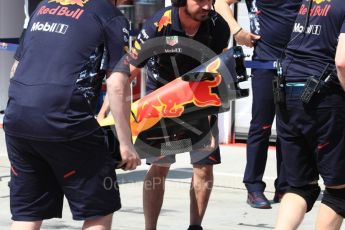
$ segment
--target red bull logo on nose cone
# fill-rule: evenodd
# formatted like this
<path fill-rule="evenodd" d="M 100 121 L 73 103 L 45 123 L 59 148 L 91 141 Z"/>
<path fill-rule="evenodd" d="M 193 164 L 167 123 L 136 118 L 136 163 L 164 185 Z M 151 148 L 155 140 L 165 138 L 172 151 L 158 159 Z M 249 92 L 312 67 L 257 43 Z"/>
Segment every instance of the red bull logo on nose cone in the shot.
<path fill-rule="evenodd" d="M 218 87 L 222 80 L 221 76 L 219 73 L 214 79 L 197 82 L 191 82 L 185 81 L 180 78 L 178 78 L 164 86 L 152 92 L 136 102 L 132 106 L 132 110 L 136 116 L 137 122 L 131 119 L 132 134 L 135 136 L 142 131 L 146 130 L 158 123 L 161 118 L 175 118 L 181 116 L 185 110 L 185 105 L 190 104 L 200 108 L 215 106 L 221 106 L 221 100 L 218 94 L 212 92 L 213 89 Z M 216 73 L 221 63 L 219 58 L 212 62 L 205 68 L 206 72 Z"/>
<path fill-rule="evenodd" d="M 213 61 L 206 67 L 205 72 L 216 73 L 218 73 L 218 69 L 220 66 L 221 62 L 219 58 L 217 58 L 217 59 Z"/>
<path fill-rule="evenodd" d="M 143 100 L 143 104 L 139 102 L 138 109 L 138 122 L 146 118 L 162 118 L 160 117 L 172 118 L 181 116 L 184 111 L 184 105 L 191 103 L 198 107 L 217 106 L 221 106 L 221 101 L 217 94 L 212 93 L 212 88 L 216 87 L 220 84 L 221 80 L 220 76 L 218 74 L 215 79 L 198 82 L 187 82 L 180 79 L 175 80 L 173 86 L 167 87 L 163 87 L 155 91 L 148 96 L 147 100 Z"/>

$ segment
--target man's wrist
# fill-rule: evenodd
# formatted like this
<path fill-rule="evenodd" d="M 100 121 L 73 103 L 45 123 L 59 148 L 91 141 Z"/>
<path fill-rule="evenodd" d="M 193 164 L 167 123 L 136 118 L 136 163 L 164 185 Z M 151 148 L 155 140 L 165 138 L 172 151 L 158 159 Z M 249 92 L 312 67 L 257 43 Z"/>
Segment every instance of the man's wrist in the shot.
<path fill-rule="evenodd" d="M 241 26 L 233 35 L 233 37 L 234 37 L 240 33 L 243 29 Z"/>

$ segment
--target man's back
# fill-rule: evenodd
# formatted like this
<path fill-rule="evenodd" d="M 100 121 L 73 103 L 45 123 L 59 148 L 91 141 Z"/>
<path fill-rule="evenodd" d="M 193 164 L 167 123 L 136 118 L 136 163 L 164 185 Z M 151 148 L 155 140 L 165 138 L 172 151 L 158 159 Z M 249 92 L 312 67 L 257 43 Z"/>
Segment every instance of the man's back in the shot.
<path fill-rule="evenodd" d="M 307 28 L 304 28 L 307 17 L 307 10 L 309 2 L 302 4 L 300 11 L 293 28 L 292 38 L 296 37 L 296 39 L 288 46 L 286 54 L 286 59 L 283 66 L 288 80 L 298 81 L 303 80 L 308 76 L 314 75 L 319 77 L 328 63 L 330 70 L 335 68 L 335 54 L 338 43 L 338 39 L 341 29 L 345 27 L 343 23 L 345 15 L 345 5 L 343 1 L 339 0 L 326 1 L 313 1 L 310 12 L 309 21 Z"/>

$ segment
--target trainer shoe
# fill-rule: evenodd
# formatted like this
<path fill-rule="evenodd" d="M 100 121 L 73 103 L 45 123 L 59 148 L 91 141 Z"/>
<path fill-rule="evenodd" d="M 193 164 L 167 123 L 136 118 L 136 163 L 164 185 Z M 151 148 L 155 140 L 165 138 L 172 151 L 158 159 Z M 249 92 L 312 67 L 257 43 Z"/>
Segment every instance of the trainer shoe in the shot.
<path fill-rule="evenodd" d="M 247 202 L 250 206 L 254 208 L 265 209 L 271 209 L 271 207 L 270 203 L 263 193 L 264 192 L 248 192 Z"/>
<path fill-rule="evenodd" d="M 275 194 L 273 200 L 274 203 L 280 203 L 282 199 L 282 197 L 283 197 L 285 193 L 283 192 L 275 192 Z"/>

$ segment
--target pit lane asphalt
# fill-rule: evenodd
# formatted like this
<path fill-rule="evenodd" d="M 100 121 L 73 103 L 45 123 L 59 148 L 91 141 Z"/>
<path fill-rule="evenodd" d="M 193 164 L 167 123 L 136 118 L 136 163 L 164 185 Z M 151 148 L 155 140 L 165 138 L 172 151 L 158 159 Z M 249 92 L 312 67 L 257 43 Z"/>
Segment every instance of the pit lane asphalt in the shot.
<path fill-rule="evenodd" d="M 203 226 L 205 230 L 243 230 L 274 229 L 275 222 L 279 207 L 279 204 L 272 204 L 272 209 L 261 210 L 252 208 L 246 204 L 246 191 L 242 182 L 242 178 L 245 166 L 245 144 L 237 144 L 233 145 L 221 145 L 222 164 L 214 167 L 214 173 L 215 183 L 204 219 Z M 166 187 L 165 198 L 160 217 L 158 221 L 158 229 L 163 230 L 172 230 L 187 229 L 189 222 L 189 188 L 192 172 L 189 162 L 189 154 L 179 154 L 177 157 L 177 162 L 172 166 L 166 182 Z M 144 220 L 142 204 L 142 195 L 143 179 L 148 168 L 143 160 L 143 164 L 137 170 L 129 172 L 125 172 L 121 170 L 117 171 L 122 201 L 122 209 L 114 214 L 113 223 L 113 229 L 126 230 L 140 230 L 144 229 Z M 11 221 L 11 217 L 9 205 L 9 190 L 8 185 L 10 170 L 10 165 L 8 161 L 4 137 L 4 132 L 0 128 L 0 229 L 9 229 Z M 54 219 L 48 220 L 43 223 L 42 229 L 64 229 L 68 230 L 81 229 L 82 222 L 72 220 L 67 202 L 64 201 L 63 219 Z M 272 200 L 274 195 L 274 188 L 273 184 L 276 173 L 275 170 L 275 147 L 270 147 L 268 156 L 268 160 L 264 177 L 267 185 L 265 193 L 269 200 Z M 302 224 L 299 229 L 306 230 L 314 229 L 314 224 L 320 202 L 319 199 L 311 212 L 307 214 Z"/>

